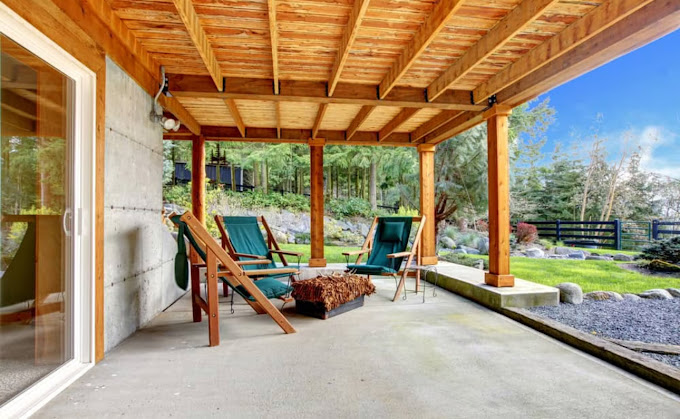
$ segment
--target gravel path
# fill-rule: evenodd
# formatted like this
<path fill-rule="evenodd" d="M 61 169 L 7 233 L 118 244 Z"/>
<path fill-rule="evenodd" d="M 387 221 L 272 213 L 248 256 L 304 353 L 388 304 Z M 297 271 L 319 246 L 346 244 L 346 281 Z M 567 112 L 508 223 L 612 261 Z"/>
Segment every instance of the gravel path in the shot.
<path fill-rule="evenodd" d="M 563 304 L 552 307 L 536 307 L 528 309 L 537 314 L 557 321 L 585 332 L 617 339 L 669 344 L 680 345 L 680 297 L 670 300 L 650 300 L 614 302 L 610 301 L 595 301 L 585 300 L 581 305 Z M 643 353 L 655 359 L 680 368 L 680 356 Z"/>

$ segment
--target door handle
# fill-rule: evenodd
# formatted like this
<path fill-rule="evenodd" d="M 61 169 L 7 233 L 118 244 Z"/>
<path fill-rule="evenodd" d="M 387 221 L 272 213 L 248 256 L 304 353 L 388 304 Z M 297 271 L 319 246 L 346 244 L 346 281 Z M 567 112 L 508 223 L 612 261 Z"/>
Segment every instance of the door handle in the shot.
<path fill-rule="evenodd" d="M 71 237 L 71 231 L 68 229 L 67 224 L 67 219 L 70 218 L 72 219 L 71 214 L 72 216 L 72 209 L 70 208 L 66 208 L 62 217 L 62 227 L 64 232 L 67 237 Z"/>

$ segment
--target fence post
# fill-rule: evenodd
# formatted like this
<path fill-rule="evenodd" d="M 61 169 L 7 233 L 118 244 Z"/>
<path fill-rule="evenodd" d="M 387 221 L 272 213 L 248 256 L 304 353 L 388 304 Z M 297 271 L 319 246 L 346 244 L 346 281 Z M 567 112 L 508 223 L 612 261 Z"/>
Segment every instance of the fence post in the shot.
<path fill-rule="evenodd" d="M 622 248 L 621 231 L 621 223 L 619 219 L 615 219 L 614 222 L 614 236 L 615 246 L 616 250 L 621 250 Z"/>
<path fill-rule="evenodd" d="M 658 240 L 658 235 L 659 221 L 655 219 L 655 220 L 652 221 L 652 239 L 654 240 Z"/>
<path fill-rule="evenodd" d="M 555 224 L 556 226 L 556 240 L 557 242 L 561 241 L 561 223 L 559 219 L 557 219 Z"/>

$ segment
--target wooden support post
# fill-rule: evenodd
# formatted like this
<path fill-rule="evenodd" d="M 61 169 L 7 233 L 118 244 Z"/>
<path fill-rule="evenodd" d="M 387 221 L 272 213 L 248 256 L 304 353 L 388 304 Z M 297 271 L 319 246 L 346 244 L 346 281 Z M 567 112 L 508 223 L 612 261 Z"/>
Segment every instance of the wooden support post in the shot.
<path fill-rule="evenodd" d="M 321 139 L 309 139 L 310 157 L 310 171 L 311 219 L 311 256 L 309 262 L 309 267 L 326 267 L 326 260 L 324 256 L 324 200 L 323 189 L 324 183 L 323 174 L 323 156 L 325 140 Z"/>
<path fill-rule="evenodd" d="M 427 218 L 422 232 L 421 259 L 420 263 L 424 265 L 434 265 L 438 263 L 436 251 L 435 218 L 435 187 L 434 164 L 435 146 L 431 144 L 422 144 L 418 146 L 420 166 L 420 207 L 421 215 Z"/>
<path fill-rule="evenodd" d="M 205 151 L 205 138 L 201 135 L 193 137 L 192 148 L 192 174 L 191 179 L 192 211 L 198 220 L 203 224 L 205 224 L 205 184 L 206 180 L 205 165 L 206 152 Z"/>
<path fill-rule="evenodd" d="M 489 216 L 489 239 L 490 243 L 489 256 L 489 273 L 485 273 L 485 284 L 497 287 L 514 287 L 514 276 L 510 275 L 510 241 L 509 174 L 508 136 L 508 117 L 512 111 L 510 107 L 497 104 L 484 113 L 483 117 L 487 122 L 488 160 L 488 194 Z"/>

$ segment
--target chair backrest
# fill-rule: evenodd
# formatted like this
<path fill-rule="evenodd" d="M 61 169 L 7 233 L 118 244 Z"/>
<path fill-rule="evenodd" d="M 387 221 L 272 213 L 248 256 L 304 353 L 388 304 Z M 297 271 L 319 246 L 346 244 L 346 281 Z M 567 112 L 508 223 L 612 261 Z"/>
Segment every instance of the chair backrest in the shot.
<path fill-rule="evenodd" d="M 388 258 L 387 254 L 403 252 L 407 250 L 413 219 L 412 217 L 378 217 L 378 222 L 375 231 L 371 253 L 367 261 L 368 265 L 386 266 L 397 271 L 401 265 L 403 258 Z"/>
<path fill-rule="evenodd" d="M 271 261 L 268 265 L 243 265 L 244 270 L 277 268 L 275 263 L 274 263 L 269 249 L 260 229 L 257 217 L 251 216 L 222 216 L 222 220 L 232 246 L 236 253 L 248 254 L 265 257 Z"/>

